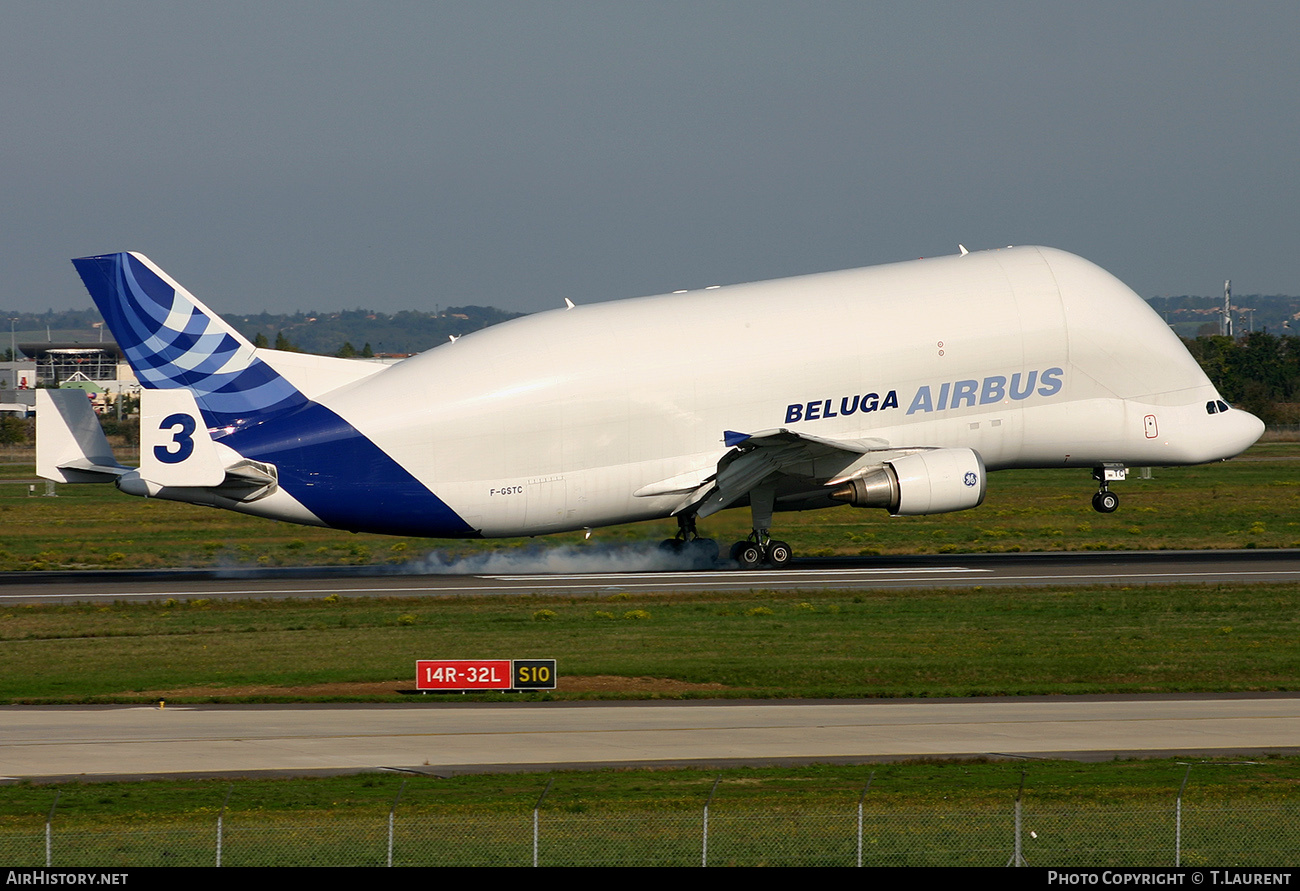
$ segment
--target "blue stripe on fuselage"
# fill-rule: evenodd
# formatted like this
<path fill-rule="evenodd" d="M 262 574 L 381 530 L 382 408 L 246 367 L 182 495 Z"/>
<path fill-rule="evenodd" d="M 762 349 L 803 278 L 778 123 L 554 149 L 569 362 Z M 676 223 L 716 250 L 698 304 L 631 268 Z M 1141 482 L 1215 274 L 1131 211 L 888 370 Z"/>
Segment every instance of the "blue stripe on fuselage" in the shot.
<path fill-rule="evenodd" d="M 477 532 L 406 469 L 336 413 L 313 401 L 303 406 L 249 423 L 223 436 L 216 430 L 213 437 L 251 459 L 276 465 L 280 487 L 332 528 L 399 535 L 458 538 L 479 537 Z"/>

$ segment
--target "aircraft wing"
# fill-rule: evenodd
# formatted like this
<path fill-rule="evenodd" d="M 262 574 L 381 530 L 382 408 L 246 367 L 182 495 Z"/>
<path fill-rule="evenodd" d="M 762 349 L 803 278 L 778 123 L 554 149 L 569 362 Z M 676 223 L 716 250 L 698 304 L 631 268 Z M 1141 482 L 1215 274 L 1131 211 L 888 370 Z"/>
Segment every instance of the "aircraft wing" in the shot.
<path fill-rule="evenodd" d="M 732 447 L 719 461 L 716 472 L 690 492 L 673 513 L 693 512 L 703 518 L 733 505 L 752 491 L 765 485 L 814 491 L 851 479 L 861 469 L 880 465 L 890 460 L 921 451 L 917 448 L 895 448 L 882 439 L 834 440 L 778 428 L 748 434 L 726 431 L 723 442 Z"/>

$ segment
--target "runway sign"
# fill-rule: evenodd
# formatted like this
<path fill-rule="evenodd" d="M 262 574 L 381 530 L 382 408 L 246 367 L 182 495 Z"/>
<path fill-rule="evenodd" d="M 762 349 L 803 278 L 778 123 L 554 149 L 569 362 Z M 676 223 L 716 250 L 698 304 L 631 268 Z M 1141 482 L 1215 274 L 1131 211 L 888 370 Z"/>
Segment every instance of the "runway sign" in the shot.
<path fill-rule="evenodd" d="M 465 692 L 470 691 L 556 689 L 556 660 L 552 659 L 499 660 L 416 660 L 416 689 L 422 691 Z"/>

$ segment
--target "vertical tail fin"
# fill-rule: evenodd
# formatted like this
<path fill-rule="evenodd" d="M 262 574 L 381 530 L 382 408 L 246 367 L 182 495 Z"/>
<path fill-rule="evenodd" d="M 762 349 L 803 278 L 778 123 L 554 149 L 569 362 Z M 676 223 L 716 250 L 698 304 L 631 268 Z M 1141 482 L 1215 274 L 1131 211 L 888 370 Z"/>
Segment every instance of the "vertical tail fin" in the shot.
<path fill-rule="evenodd" d="M 143 387 L 154 389 L 190 388 L 209 428 L 237 426 L 308 403 L 305 395 L 255 354 L 254 346 L 142 254 L 125 252 L 75 259 L 73 263 Z"/>

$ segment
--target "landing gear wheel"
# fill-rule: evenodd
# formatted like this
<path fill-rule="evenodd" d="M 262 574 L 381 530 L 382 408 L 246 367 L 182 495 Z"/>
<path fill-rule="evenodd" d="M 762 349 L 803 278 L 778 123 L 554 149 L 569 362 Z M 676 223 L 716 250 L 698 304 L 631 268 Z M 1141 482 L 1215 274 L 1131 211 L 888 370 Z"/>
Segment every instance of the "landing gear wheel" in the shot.
<path fill-rule="evenodd" d="M 769 542 L 766 551 L 767 560 L 773 568 L 780 569 L 786 567 L 792 559 L 792 549 L 786 542 L 774 540 Z"/>
<path fill-rule="evenodd" d="M 1112 513 L 1119 507 L 1119 499 L 1116 494 L 1108 490 L 1096 493 L 1092 499 L 1092 506 L 1094 510 L 1100 513 Z"/>
<path fill-rule="evenodd" d="M 720 554 L 719 546 L 714 539 L 696 538 L 686 543 L 684 551 L 693 555 L 697 563 L 709 567 L 718 562 Z"/>
<path fill-rule="evenodd" d="M 742 541 L 734 544 L 731 550 L 731 558 L 743 569 L 749 570 L 756 568 L 763 563 L 764 556 L 762 548 L 756 543 L 749 541 Z"/>

